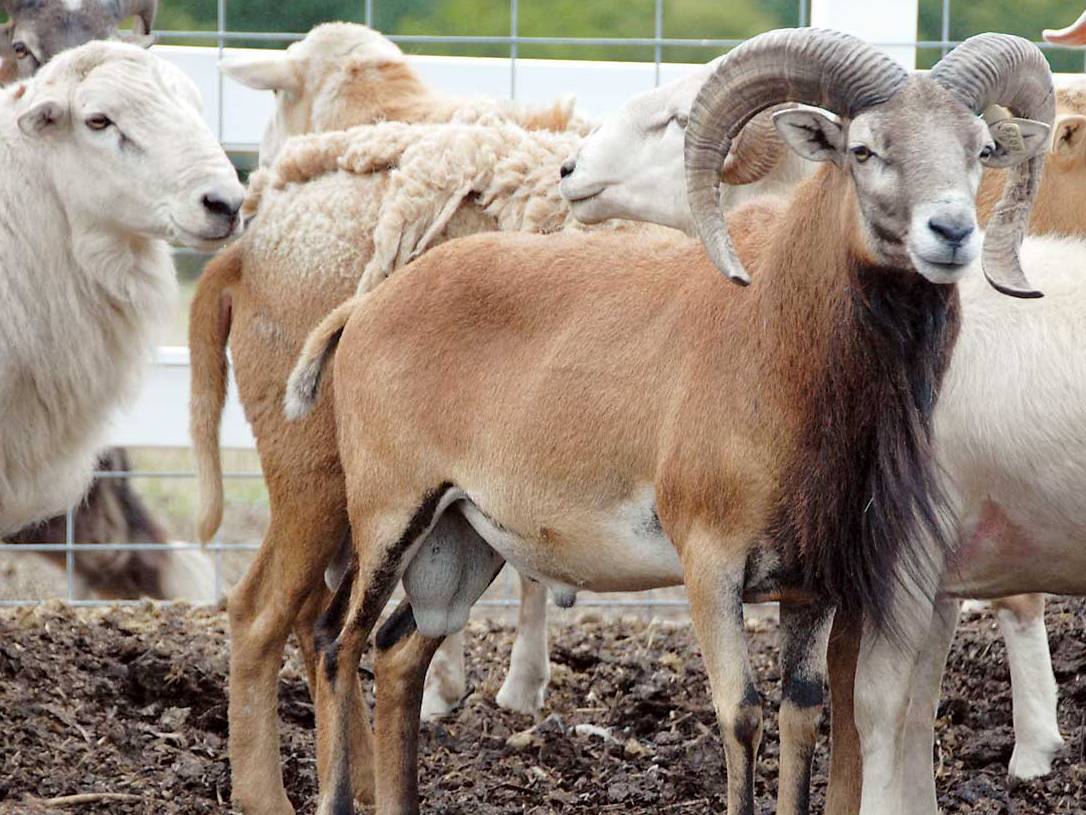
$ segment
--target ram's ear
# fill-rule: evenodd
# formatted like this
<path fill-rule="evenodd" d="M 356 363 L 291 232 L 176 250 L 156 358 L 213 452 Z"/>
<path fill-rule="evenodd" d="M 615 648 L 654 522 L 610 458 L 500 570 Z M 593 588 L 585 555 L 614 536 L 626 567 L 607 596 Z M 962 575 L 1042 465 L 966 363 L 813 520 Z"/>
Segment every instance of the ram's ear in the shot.
<path fill-rule="evenodd" d="M 773 115 L 773 122 L 782 139 L 800 156 L 811 161 L 831 161 L 840 166 L 844 165 L 846 134 L 845 129 L 839 121 L 824 112 L 811 108 L 797 108 L 782 110 Z"/>
<path fill-rule="evenodd" d="M 282 52 L 274 56 L 264 56 L 223 60 L 218 64 L 222 73 L 251 88 L 258 90 L 271 90 L 290 91 L 300 89 L 293 60 Z"/>
<path fill-rule="evenodd" d="M 64 106 L 56 100 L 51 98 L 42 98 L 32 103 L 28 109 L 19 115 L 17 123 L 21 131 L 28 136 L 38 136 L 48 131 L 58 129 L 65 121 L 67 117 L 67 112 Z"/>
<path fill-rule="evenodd" d="M 989 124 L 989 131 L 996 146 L 994 151 L 981 162 L 987 167 L 1002 168 L 1016 165 L 1045 151 L 1051 130 L 1047 123 L 1021 118 L 1005 118 Z"/>

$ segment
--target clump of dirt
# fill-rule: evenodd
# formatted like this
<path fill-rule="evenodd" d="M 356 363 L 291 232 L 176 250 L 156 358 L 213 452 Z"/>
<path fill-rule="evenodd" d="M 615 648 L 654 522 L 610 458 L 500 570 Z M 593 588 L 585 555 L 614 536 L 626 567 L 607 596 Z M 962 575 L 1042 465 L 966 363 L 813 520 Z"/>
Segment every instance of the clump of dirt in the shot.
<path fill-rule="evenodd" d="M 229 813 L 226 704 L 227 638 L 224 614 L 181 606 L 85 610 L 54 606 L 0 611 L 0 813 L 27 815 L 79 812 L 125 815 Z M 512 632 L 491 622 L 472 622 L 468 648 L 471 691 L 454 717 L 424 727 L 420 765 L 425 811 L 451 814 L 606 812 L 639 813 L 724 811 L 724 761 L 700 657 L 688 626 L 632 619 L 608 620 L 588 616 L 552 631 L 553 680 L 543 721 L 502 711 L 492 702 L 508 660 Z M 989 616 L 965 621 L 951 653 L 938 722 L 936 752 L 942 812 L 969 815 L 1081 813 L 1086 789 L 1086 602 L 1053 602 L 1047 619 L 1061 699 L 1061 725 L 1068 744 L 1048 778 L 1010 788 L 1005 769 L 1013 746 L 1009 679 L 1003 645 Z M 301 814 L 314 812 L 316 785 L 312 732 L 313 713 L 298 655 L 290 650 L 281 683 L 282 756 L 287 790 Z M 775 712 L 779 697 L 775 625 L 760 622 L 750 633 L 751 656 L 766 700 L 766 731 L 757 774 L 760 813 L 772 813 L 778 758 Z M 821 811 L 824 796 L 828 726 L 824 723 L 814 780 L 813 811 Z M 47 801 L 79 793 L 110 793 L 114 797 L 61 807 Z"/>

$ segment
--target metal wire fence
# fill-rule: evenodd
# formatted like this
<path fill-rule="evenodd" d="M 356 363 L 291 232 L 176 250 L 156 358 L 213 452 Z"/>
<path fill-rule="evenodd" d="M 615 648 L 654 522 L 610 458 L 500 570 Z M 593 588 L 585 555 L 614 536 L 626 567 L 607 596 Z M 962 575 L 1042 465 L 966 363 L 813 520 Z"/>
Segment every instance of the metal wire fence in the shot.
<path fill-rule="evenodd" d="M 664 0 L 653 0 L 653 37 L 602 37 L 524 36 L 519 32 L 520 0 L 509 0 L 509 35 L 448 35 L 390 34 L 389 39 L 401 44 L 430 45 L 500 45 L 508 48 L 509 97 L 517 98 L 517 65 L 522 46 L 584 46 L 649 47 L 653 49 L 655 83 L 659 85 L 664 51 L 667 47 L 695 47 L 725 50 L 741 43 L 742 39 L 668 37 L 664 35 Z M 63 599 L 74 606 L 100 605 L 107 601 L 76 597 L 75 556 L 85 552 L 166 551 L 166 545 L 149 542 L 90 544 L 76 540 L 74 510 L 68 510 L 63 542 L 20 544 L 0 544 L 0 554 L 63 554 L 66 584 Z M 302 32 L 262 32 L 229 30 L 226 0 L 217 0 L 216 30 L 164 30 L 155 32 L 164 44 L 202 43 L 213 37 L 220 59 L 229 44 L 264 42 L 284 45 L 305 37 Z M 222 565 L 223 553 L 256 551 L 260 543 L 256 539 L 233 543 L 217 541 L 203 548 L 197 544 L 169 544 L 170 551 L 205 550 L 215 559 L 214 596 L 221 596 L 225 587 Z M 944 54 L 960 42 L 951 38 L 952 0 L 942 0 L 940 40 L 907 40 L 875 42 L 879 46 L 931 49 Z M 650 594 L 638 599 L 593 599 L 578 604 L 620 608 L 649 608 L 682 607 L 686 602 L 673 596 L 661 597 Z M 195 473 L 187 470 L 155 471 L 132 469 L 96 473 L 96 479 L 195 479 Z M 514 607 L 519 601 L 513 596 L 513 580 L 506 580 L 506 595 L 481 601 L 480 606 Z M 795 25 L 804 26 L 810 23 L 809 0 L 797 0 Z M 260 471 L 224 472 L 224 478 L 234 480 L 262 480 Z M 223 112 L 222 73 L 218 77 L 218 135 L 222 142 Z M 34 604 L 43 600 L 28 598 L 0 599 L 0 606 Z M 364 21 L 373 25 L 375 0 L 364 0 Z M 1048 50 L 1058 48 L 1039 41 L 1040 48 Z M 107 602 L 139 603 L 143 600 Z"/>

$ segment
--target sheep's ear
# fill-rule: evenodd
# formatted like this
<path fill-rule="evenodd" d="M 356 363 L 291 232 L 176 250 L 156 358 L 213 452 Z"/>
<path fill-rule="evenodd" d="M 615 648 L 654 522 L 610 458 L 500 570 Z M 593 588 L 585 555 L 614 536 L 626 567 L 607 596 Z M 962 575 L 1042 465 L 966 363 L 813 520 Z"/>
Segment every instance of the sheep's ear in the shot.
<path fill-rule="evenodd" d="M 284 55 L 277 55 L 223 60 L 218 64 L 222 73 L 251 88 L 259 90 L 298 90 L 298 81 L 290 58 Z"/>
<path fill-rule="evenodd" d="M 989 124 L 989 132 L 995 144 L 995 150 L 988 156 L 982 159 L 982 164 L 988 167 L 1003 168 L 1015 165 L 1037 155 L 1045 150 L 1051 130 L 1047 123 L 1021 118 L 1004 118 Z"/>
<path fill-rule="evenodd" d="M 66 119 L 66 111 L 60 103 L 52 99 L 42 99 L 32 104 L 26 111 L 19 115 L 17 122 L 20 129 L 26 136 L 38 136 L 48 130 L 57 128 Z"/>
<path fill-rule="evenodd" d="M 1083 161 L 1083 146 L 1086 142 L 1086 116 L 1076 114 L 1061 117 L 1055 122 L 1051 151 L 1051 158 L 1061 164 L 1067 165 Z"/>
<path fill-rule="evenodd" d="M 824 112 L 809 108 L 799 108 L 782 110 L 773 115 L 773 122 L 782 139 L 800 156 L 811 161 L 831 161 L 839 166 L 843 166 L 845 155 L 845 130 L 841 123 Z"/>

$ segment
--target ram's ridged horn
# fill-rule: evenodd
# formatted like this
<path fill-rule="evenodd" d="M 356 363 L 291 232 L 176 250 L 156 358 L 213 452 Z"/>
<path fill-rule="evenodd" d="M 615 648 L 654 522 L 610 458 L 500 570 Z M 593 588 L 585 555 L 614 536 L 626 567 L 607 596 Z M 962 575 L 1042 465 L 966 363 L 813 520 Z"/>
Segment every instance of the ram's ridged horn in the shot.
<path fill-rule="evenodd" d="M 773 113 L 788 106 L 780 105 L 763 111 L 752 118 L 734 140 L 722 168 L 721 180 L 727 185 L 745 185 L 757 182 L 769 174 L 779 163 L 788 148 L 779 134 L 772 120 Z"/>
<path fill-rule="evenodd" d="M 772 31 L 749 40 L 729 53 L 702 87 L 694 103 L 685 139 L 686 180 L 691 210 L 698 232 L 714 264 L 734 282 L 745 285 L 751 281 L 737 256 L 717 199 L 722 167 L 733 140 L 752 117 L 771 106 L 788 101 L 817 106 L 847 118 L 891 98 L 907 80 L 907 73 L 893 60 L 857 38 L 840 32 L 810 28 Z"/>
<path fill-rule="evenodd" d="M 988 33 L 969 38 L 939 62 L 931 71 L 930 77 L 979 115 L 993 104 L 1009 109 L 1013 115 L 1043 122 L 1051 127 L 1055 117 L 1055 96 L 1050 69 L 1041 51 L 1029 41 L 1016 36 Z M 1036 155 L 1010 169 L 1002 197 L 994 209 L 988 224 L 982 252 L 982 266 L 991 285 L 1005 294 L 1020 297 L 1038 297 L 1042 295 L 1030 285 L 1021 267 L 1019 247 L 1028 227 L 1032 204 L 1041 180 L 1045 151 L 1041 149 Z"/>
<path fill-rule="evenodd" d="M 1047 29 L 1043 32 L 1044 39 L 1051 43 L 1062 45 L 1086 45 L 1086 11 L 1072 24 L 1062 29 L 1053 30 Z"/>
<path fill-rule="evenodd" d="M 136 34 L 150 34 L 153 24 L 157 8 L 157 0 L 115 0 L 116 16 L 117 23 L 131 16 L 136 17 L 136 23 L 133 30 Z"/>

